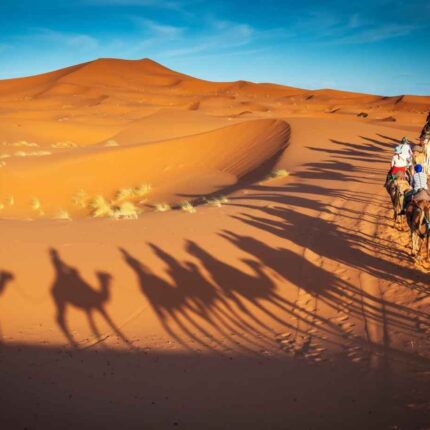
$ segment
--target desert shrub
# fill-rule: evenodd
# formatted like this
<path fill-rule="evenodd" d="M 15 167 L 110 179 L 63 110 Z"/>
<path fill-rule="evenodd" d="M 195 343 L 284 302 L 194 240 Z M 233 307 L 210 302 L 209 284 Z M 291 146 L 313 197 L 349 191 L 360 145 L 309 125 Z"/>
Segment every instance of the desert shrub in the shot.
<path fill-rule="evenodd" d="M 29 142 L 25 141 L 19 141 L 17 142 L 11 143 L 10 146 L 17 147 L 38 147 L 40 146 L 36 143 Z"/>
<path fill-rule="evenodd" d="M 119 202 L 126 200 L 130 200 L 134 198 L 135 198 L 135 192 L 133 188 L 124 188 L 122 189 L 121 189 L 116 193 L 114 201 Z"/>
<path fill-rule="evenodd" d="M 229 201 L 227 197 L 223 196 L 217 196 L 211 199 L 207 199 L 207 203 L 212 206 L 219 207 L 220 207 L 224 204 L 227 204 Z"/>
<path fill-rule="evenodd" d="M 270 173 L 264 180 L 264 181 L 281 178 L 289 176 L 289 172 L 285 169 L 279 169 Z"/>
<path fill-rule="evenodd" d="M 41 151 L 32 151 L 28 152 L 22 151 L 18 151 L 14 153 L 14 156 L 19 157 L 39 156 L 45 156 L 53 154 L 49 151 L 43 150 L 39 150 Z"/>
<path fill-rule="evenodd" d="M 54 219 L 61 220 L 71 220 L 71 218 L 69 214 L 66 210 L 60 209 L 54 215 Z"/>
<path fill-rule="evenodd" d="M 80 208 L 86 208 L 88 205 L 89 196 L 88 195 L 84 190 L 80 190 L 72 197 L 72 201 L 74 205 Z"/>
<path fill-rule="evenodd" d="M 124 188 L 119 190 L 116 194 L 114 200 L 116 202 L 118 202 L 141 199 L 147 196 L 151 190 L 151 185 L 147 184 L 142 184 L 141 186 L 133 188 Z M 143 201 L 140 202 L 143 203 Z"/>
<path fill-rule="evenodd" d="M 63 142 L 59 142 L 52 144 L 51 143 L 51 147 L 60 149 L 65 148 L 75 148 L 79 146 L 75 143 L 71 141 L 61 141 Z"/>
<path fill-rule="evenodd" d="M 100 217 L 113 216 L 114 212 L 110 205 L 105 199 L 102 195 L 98 195 L 90 201 L 90 206 L 92 210 L 92 216 L 95 217 Z"/>
<path fill-rule="evenodd" d="M 143 197 L 150 193 L 150 192 L 152 188 L 150 184 L 143 184 L 138 187 L 135 188 L 135 192 L 136 196 L 141 197 Z"/>
<path fill-rule="evenodd" d="M 155 210 L 159 212 L 166 212 L 170 210 L 171 210 L 171 206 L 167 203 L 158 203 L 156 204 L 155 205 Z"/>
<path fill-rule="evenodd" d="M 115 209 L 113 213 L 113 217 L 117 219 L 137 219 L 139 215 L 140 211 L 132 202 L 126 202 L 122 203 L 119 207 Z"/>
<path fill-rule="evenodd" d="M 285 177 L 289 175 L 289 172 L 285 169 L 278 169 L 271 173 L 271 176 L 274 178 L 280 178 Z"/>
<path fill-rule="evenodd" d="M 41 203 L 39 199 L 37 198 L 32 198 L 31 203 L 31 208 L 36 211 L 39 211 L 41 208 Z"/>
<path fill-rule="evenodd" d="M 191 213 L 195 213 L 196 211 L 195 207 L 190 203 L 191 202 L 186 201 L 180 204 L 181 209 L 186 212 Z"/>

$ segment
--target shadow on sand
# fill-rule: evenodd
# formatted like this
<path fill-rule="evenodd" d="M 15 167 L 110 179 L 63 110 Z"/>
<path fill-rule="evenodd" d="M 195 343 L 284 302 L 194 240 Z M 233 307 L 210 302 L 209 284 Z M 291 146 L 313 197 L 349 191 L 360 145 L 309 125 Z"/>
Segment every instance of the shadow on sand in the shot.
<path fill-rule="evenodd" d="M 91 287 L 81 276 L 77 269 L 66 264 L 61 258 L 57 249 L 51 249 L 50 252 L 51 261 L 55 269 L 55 280 L 51 288 L 51 294 L 55 304 L 56 310 L 56 320 L 60 328 L 72 346 L 79 347 L 73 336 L 67 324 L 67 307 L 70 306 L 82 310 L 86 314 L 91 331 L 97 340 L 101 340 L 102 336 L 97 327 L 94 320 L 94 313 L 97 312 L 102 316 L 115 334 L 127 344 L 131 346 L 128 340 L 115 324 L 105 309 L 105 304 L 109 301 L 112 276 L 105 272 L 97 272 L 97 276 L 100 286 L 98 290 Z"/>
<path fill-rule="evenodd" d="M 14 276 L 11 272 L 5 271 L 0 271 L 0 297 L 5 291 L 7 286 L 10 282 L 14 280 Z M 2 331 L 0 325 L 0 344 L 1 344 L 3 340 L 3 336 Z"/>
<path fill-rule="evenodd" d="M 406 269 L 393 262 L 393 255 L 404 259 L 407 254 L 394 253 L 391 243 L 320 216 L 312 216 L 309 212 L 342 217 L 357 224 L 364 215 L 370 224 L 380 225 L 384 215 L 361 212 L 353 207 L 338 205 L 336 201 L 362 202 L 385 202 L 365 190 L 383 170 L 360 168 L 359 160 L 375 156 L 375 145 L 383 150 L 389 147 L 387 143 L 369 139 L 369 146 L 337 141 L 339 151 L 329 154 L 329 160 L 309 164 L 295 176 L 299 180 L 318 179 L 318 185 L 292 182 L 282 186 L 251 186 L 245 197 L 232 196 L 230 205 L 245 209 L 233 215 L 244 229 L 219 231 L 219 236 L 243 255 L 240 261 L 227 262 L 192 239 L 185 242 L 186 260 L 179 260 L 156 244 L 148 243 L 148 250 L 165 264 L 165 274 L 158 276 L 145 262 L 145 253 L 134 255 L 127 249 L 120 249 L 123 260 L 134 273 L 142 296 L 151 306 L 168 335 L 189 349 L 189 340 L 206 349 L 204 354 L 98 350 L 72 351 L 34 346 L 6 345 L 1 349 L 1 364 L 9 371 L 0 373 L 1 424 L 6 428 L 64 428 L 101 428 L 154 429 L 175 427 L 193 429 L 245 428 L 250 429 L 386 429 L 390 428 L 419 429 L 428 425 L 429 384 L 423 382 L 430 361 L 417 350 L 397 349 L 390 338 L 390 333 L 397 332 L 426 343 L 429 315 L 411 306 L 390 301 L 382 291 L 367 290 L 350 282 L 312 259 L 288 250 L 288 241 L 316 255 L 373 277 L 411 289 L 425 282 L 422 273 L 413 268 Z M 50 256 L 56 272 L 56 279 L 51 289 L 57 312 L 57 322 L 71 344 L 77 345 L 66 323 L 66 307 L 70 305 L 86 312 L 93 335 L 101 337 L 91 315 L 99 312 L 118 336 L 128 342 L 105 311 L 111 276 L 99 272 L 100 290 L 94 289 L 81 277 L 78 270 L 65 264 L 56 250 L 51 250 Z M 365 328 L 372 322 L 383 328 L 381 342 L 376 344 L 369 335 L 359 336 L 319 313 L 321 304 L 363 321 Z M 367 366 L 366 357 L 359 364 L 350 357 L 357 347 L 363 353 L 373 351 L 385 358 L 382 366 Z M 335 343 L 341 352 L 324 360 L 315 361 L 322 342 Z M 362 188 L 356 192 L 332 188 L 329 180 L 359 183 Z M 409 365 L 413 372 L 394 372 L 389 364 L 394 361 Z M 306 302 L 288 295 L 287 283 L 305 295 Z M 263 232 L 266 242 L 252 235 Z M 282 330 L 292 336 L 282 338 Z M 331 157 L 343 157 L 341 162 Z"/>

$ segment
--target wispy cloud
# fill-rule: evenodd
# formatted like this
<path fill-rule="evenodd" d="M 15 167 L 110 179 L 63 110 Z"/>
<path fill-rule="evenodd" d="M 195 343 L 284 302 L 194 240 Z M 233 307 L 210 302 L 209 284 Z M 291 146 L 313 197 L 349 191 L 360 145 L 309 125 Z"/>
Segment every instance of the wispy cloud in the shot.
<path fill-rule="evenodd" d="M 47 28 L 38 28 L 31 36 L 33 40 L 36 39 L 40 41 L 48 43 L 52 46 L 67 47 L 75 49 L 81 51 L 92 51 L 96 50 L 99 46 L 99 42 L 95 37 L 85 34 L 80 34 L 63 32 L 55 31 L 51 29 Z"/>
<path fill-rule="evenodd" d="M 130 18 L 137 26 L 152 38 L 167 39 L 172 39 L 180 37 L 183 35 L 184 29 L 183 27 L 171 25 L 154 21 L 152 20 L 134 16 Z"/>
<path fill-rule="evenodd" d="M 343 37 L 338 38 L 335 42 L 339 44 L 365 44 L 379 42 L 385 40 L 406 36 L 416 30 L 416 27 L 412 25 L 402 24 L 381 24 L 383 25 L 366 26 L 362 27 L 354 34 L 347 35 Z"/>
<path fill-rule="evenodd" d="M 325 11 L 320 11 L 316 10 L 298 17 L 289 25 L 289 37 L 293 40 L 299 39 L 318 44 L 342 44 L 347 45 L 376 43 L 385 40 L 406 36 L 418 29 L 417 25 L 392 22 L 376 21 L 372 21 L 371 18 L 355 13 L 349 15 L 335 14 Z"/>
<path fill-rule="evenodd" d="M 256 32 L 254 28 L 247 24 L 236 23 L 225 21 L 212 21 L 211 30 L 204 34 L 197 35 L 197 37 L 189 37 L 184 39 L 181 47 L 174 49 L 168 49 L 162 54 L 167 57 L 188 56 L 203 53 L 207 53 L 215 50 L 219 52 L 227 50 L 246 46 L 254 39 Z"/>
<path fill-rule="evenodd" d="M 148 7 L 152 8 L 173 10 L 180 11 L 184 10 L 188 6 L 192 4 L 200 3 L 201 0 L 134 0 L 81 0 L 82 3 L 90 5 L 110 6 L 121 7 L 128 7 L 132 6 L 141 7 Z"/>
<path fill-rule="evenodd" d="M 158 57 L 168 58 L 175 57 L 189 57 L 199 55 L 210 55 L 214 53 L 224 53 L 252 46 L 255 50 L 254 44 L 270 41 L 270 39 L 278 38 L 286 32 L 281 29 L 258 30 L 249 24 L 218 19 L 213 17 L 203 18 L 204 22 L 196 32 L 195 26 L 175 26 L 138 17 L 131 17 L 132 21 L 137 24 L 143 36 L 143 40 L 134 46 L 134 53 L 146 51 L 156 51 Z"/>

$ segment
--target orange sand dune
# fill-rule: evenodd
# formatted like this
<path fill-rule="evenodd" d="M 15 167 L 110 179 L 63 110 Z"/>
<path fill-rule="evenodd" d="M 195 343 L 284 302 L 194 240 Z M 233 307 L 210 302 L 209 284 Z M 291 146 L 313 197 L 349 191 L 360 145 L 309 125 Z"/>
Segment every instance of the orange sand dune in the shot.
<path fill-rule="evenodd" d="M 177 109 L 160 109 L 159 111 L 135 121 L 115 135 L 111 136 L 111 139 L 122 145 L 127 145 L 157 141 L 197 134 L 223 127 L 233 124 L 232 118 L 229 119 L 206 115 L 197 111 L 189 111 Z M 107 142 L 101 142 L 102 145 Z M 165 126 L 169 123 L 169 127 Z"/>
<path fill-rule="evenodd" d="M 410 257 L 409 232 L 393 226 L 389 198 L 383 186 L 393 149 L 404 135 L 416 141 L 430 103 L 430 97 L 385 97 L 328 90 L 311 91 L 246 81 L 214 83 L 177 73 L 149 60 L 131 61 L 103 59 L 39 76 L 0 82 L 0 367 L 0 429 L 89 429 L 158 429 L 162 428 L 207 429 L 423 429 L 429 426 L 430 306 L 427 261 Z M 125 202 L 143 211 L 136 219 L 114 219 Z M 105 198 L 104 218 L 94 219 L 96 195 Z M 178 208 L 186 200 L 195 204 Z"/>
<path fill-rule="evenodd" d="M 61 154 L 38 157 L 16 157 L 0 170 L 0 201 L 6 202 L 10 195 L 14 200 L 13 205 L 8 205 L 2 210 L 5 216 L 33 217 L 37 215 L 31 207 L 31 197 L 40 199 L 43 215 L 53 214 L 60 209 L 67 210 L 72 216 L 80 212 L 73 205 L 73 199 L 82 189 L 91 197 L 101 195 L 109 199 L 113 198 L 120 189 L 134 187 L 144 184 L 151 184 L 154 191 L 151 195 L 152 202 L 163 201 L 173 203 L 185 198 L 179 196 L 210 194 L 226 186 L 234 184 L 242 177 L 256 169 L 287 146 L 289 135 L 289 126 L 280 120 L 258 120 L 232 126 L 193 136 L 168 141 L 115 147 L 103 147 L 72 150 Z"/>

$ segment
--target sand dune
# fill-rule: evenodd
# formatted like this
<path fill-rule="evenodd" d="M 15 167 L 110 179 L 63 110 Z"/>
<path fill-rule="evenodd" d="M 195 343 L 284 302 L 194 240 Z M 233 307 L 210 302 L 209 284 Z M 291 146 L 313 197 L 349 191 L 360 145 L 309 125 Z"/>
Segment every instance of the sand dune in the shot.
<path fill-rule="evenodd" d="M 226 116 L 239 115 L 250 111 L 271 117 L 290 115 L 296 116 L 317 114 L 322 115 L 345 114 L 355 116 L 361 112 L 366 112 L 369 121 L 393 116 L 397 123 L 407 124 L 411 121 L 421 122 L 430 106 L 430 98 L 412 96 L 384 97 L 330 90 L 305 90 L 270 84 L 257 84 L 245 81 L 216 83 L 200 80 L 168 69 L 148 59 L 132 61 L 101 59 L 95 61 L 34 77 L 0 81 L 0 100 L 2 104 L 0 122 L 0 141 L 11 142 L 26 139 L 27 134 L 41 146 L 57 141 L 74 140 L 79 144 L 85 146 L 110 137 L 140 118 L 156 112 L 161 108 L 174 108 L 184 110 L 199 110 L 209 115 Z M 53 122 L 51 134 L 42 131 L 46 126 L 45 121 Z M 92 128 L 91 124 L 100 125 L 111 136 L 104 136 L 102 131 Z M 53 123 L 68 124 L 65 128 Z"/>
<path fill-rule="evenodd" d="M 5 203 L 11 195 L 15 201 L 13 205 L 6 205 L 1 214 L 10 217 L 33 217 L 37 214 L 31 208 L 32 197 L 40 200 L 43 211 L 40 216 L 53 216 L 55 212 L 61 209 L 67 211 L 73 216 L 83 211 L 73 205 L 73 197 L 83 190 L 92 198 L 100 194 L 110 201 L 120 189 L 137 187 L 143 184 L 150 184 L 154 190 L 150 197 L 152 202 L 162 201 L 173 203 L 185 199 L 179 196 L 210 194 L 236 182 L 257 168 L 287 146 L 289 135 L 289 127 L 285 122 L 277 120 L 256 120 L 189 137 L 160 142 L 140 144 L 138 143 L 120 147 L 102 147 L 70 150 L 61 154 L 41 156 L 12 157 L 0 171 L 0 200 Z M 133 129 L 131 134 L 137 131 Z"/>

